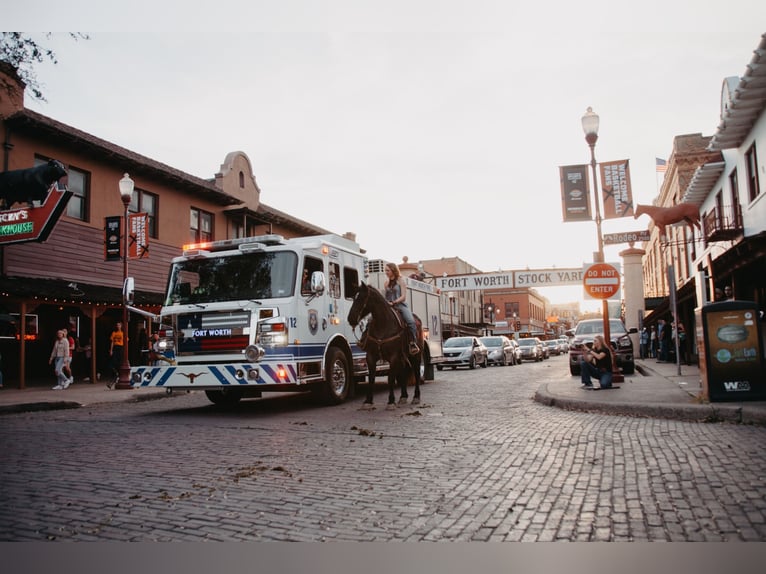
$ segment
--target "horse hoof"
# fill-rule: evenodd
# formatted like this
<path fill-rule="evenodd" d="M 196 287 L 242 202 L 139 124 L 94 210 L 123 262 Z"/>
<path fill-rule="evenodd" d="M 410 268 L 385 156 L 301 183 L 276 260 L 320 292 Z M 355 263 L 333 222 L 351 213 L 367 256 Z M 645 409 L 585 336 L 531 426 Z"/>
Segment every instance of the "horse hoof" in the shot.
<path fill-rule="evenodd" d="M 390 410 L 389 411 L 398 409 L 397 408 L 397 405 L 394 403 L 390 403 L 386 406 L 386 410 Z"/>
<path fill-rule="evenodd" d="M 407 404 L 407 397 L 400 397 L 399 401 L 397 402 L 400 404 Z"/>
<path fill-rule="evenodd" d="M 374 405 L 371 403 L 363 403 L 361 407 L 360 406 L 360 410 L 372 410 L 374 409 Z"/>
<path fill-rule="evenodd" d="M 420 398 L 416 397 L 412 399 L 411 404 L 415 405 L 420 404 Z"/>

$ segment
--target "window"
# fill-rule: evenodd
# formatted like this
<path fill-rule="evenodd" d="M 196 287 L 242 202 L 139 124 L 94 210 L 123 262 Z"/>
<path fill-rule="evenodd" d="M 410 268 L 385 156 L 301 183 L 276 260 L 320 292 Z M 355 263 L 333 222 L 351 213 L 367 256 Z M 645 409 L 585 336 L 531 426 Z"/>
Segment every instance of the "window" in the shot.
<path fill-rule="evenodd" d="M 88 203 L 89 177 L 87 173 L 67 165 L 67 189 L 73 193 L 73 195 L 68 202 L 65 214 L 69 217 L 84 221 L 88 221 Z M 46 164 L 50 158 L 39 157 L 35 157 L 34 164 L 36 166 Z"/>
<path fill-rule="evenodd" d="M 344 267 L 343 274 L 343 285 L 345 297 L 347 299 L 353 299 L 359 287 L 359 281 L 358 272 L 355 268 Z"/>
<path fill-rule="evenodd" d="M 133 193 L 129 207 L 129 211 L 133 213 L 146 213 L 147 217 L 147 227 L 150 238 L 158 238 L 157 221 L 157 208 L 159 199 L 157 195 L 136 188 Z"/>
<path fill-rule="evenodd" d="M 755 143 L 748 150 L 745 155 L 746 170 L 747 178 L 747 183 L 749 198 L 751 202 L 755 200 L 760 193 L 758 174 L 758 166 Z"/>
<path fill-rule="evenodd" d="M 301 294 L 306 295 L 311 294 L 311 278 L 313 273 L 319 271 L 323 272 L 324 268 L 322 260 L 311 257 L 305 257 L 301 280 Z"/>
<path fill-rule="evenodd" d="M 213 235 L 212 231 L 213 217 L 211 213 L 192 208 L 190 212 L 190 239 L 192 243 L 199 243 L 213 240 L 212 239 Z"/>

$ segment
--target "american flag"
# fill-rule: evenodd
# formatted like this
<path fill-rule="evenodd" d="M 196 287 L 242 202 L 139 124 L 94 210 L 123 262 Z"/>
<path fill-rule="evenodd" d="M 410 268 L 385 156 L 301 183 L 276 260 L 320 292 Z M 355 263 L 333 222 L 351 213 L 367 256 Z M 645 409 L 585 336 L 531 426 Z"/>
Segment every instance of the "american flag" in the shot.
<path fill-rule="evenodd" d="M 667 168 L 667 164 L 666 160 L 660 158 L 656 158 L 656 171 L 659 172 L 666 172 Z"/>

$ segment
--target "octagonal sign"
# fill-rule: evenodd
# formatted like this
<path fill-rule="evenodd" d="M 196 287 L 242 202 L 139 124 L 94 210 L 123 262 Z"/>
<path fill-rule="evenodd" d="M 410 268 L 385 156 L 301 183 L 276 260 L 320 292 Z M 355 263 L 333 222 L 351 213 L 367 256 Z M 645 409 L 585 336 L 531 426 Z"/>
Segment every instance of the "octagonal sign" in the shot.
<path fill-rule="evenodd" d="M 585 293 L 588 297 L 604 300 L 613 298 L 619 295 L 620 289 L 620 269 L 619 264 L 607 263 L 592 263 L 583 265 L 583 285 Z"/>

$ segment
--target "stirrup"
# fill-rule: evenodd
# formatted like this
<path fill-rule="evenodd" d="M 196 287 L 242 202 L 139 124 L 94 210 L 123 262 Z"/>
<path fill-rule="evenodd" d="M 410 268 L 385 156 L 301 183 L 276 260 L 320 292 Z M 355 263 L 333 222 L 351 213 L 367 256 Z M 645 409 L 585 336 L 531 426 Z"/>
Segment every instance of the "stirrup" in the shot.
<path fill-rule="evenodd" d="M 411 342 L 409 346 L 409 351 L 410 355 L 417 355 L 420 351 L 420 349 L 415 342 Z"/>

